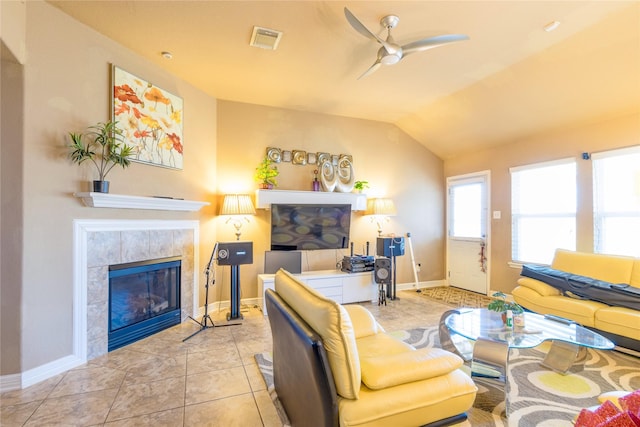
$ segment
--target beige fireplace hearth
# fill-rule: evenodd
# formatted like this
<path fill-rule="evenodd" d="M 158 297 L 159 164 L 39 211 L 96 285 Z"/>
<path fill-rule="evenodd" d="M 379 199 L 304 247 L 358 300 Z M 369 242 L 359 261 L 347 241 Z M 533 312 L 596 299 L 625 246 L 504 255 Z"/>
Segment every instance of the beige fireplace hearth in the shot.
<path fill-rule="evenodd" d="M 181 257 L 181 321 L 195 315 L 194 307 L 198 307 L 196 287 L 197 255 L 199 225 L 197 221 L 145 220 L 74 220 L 74 258 L 75 262 L 74 283 L 74 352 L 76 357 L 86 361 L 107 353 L 108 343 L 108 269 L 110 265 L 177 256 Z"/>

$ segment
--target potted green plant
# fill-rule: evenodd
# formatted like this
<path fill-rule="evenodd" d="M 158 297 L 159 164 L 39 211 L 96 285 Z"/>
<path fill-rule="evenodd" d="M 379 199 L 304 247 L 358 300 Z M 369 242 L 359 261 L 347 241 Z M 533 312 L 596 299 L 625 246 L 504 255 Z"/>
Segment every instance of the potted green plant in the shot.
<path fill-rule="evenodd" d="M 361 193 L 366 189 L 369 188 L 369 184 L 368 181 L 364 180 L 360 180 L 362 181 L 355 181 L 354 186 L 354 190 L 355 188 L 356 192 Z"/>
<path fill-rule="evenodd" d="M 500 292 L 496 292 L 492 295 L 493 299 L 487 306 L 487 309 L 493 311 L 500 313 L 506 312 L 509 304 L 506 300 L 506 294 Z"/>
<path fill-rule="evenodd" d="M 117 165 L 121 165 L 124 169 L 130 165 L 130 157 L 133 153 L 134 148 L 124 143 L 123 138 L 122 130 L 116 127 L 117 122 L 109 121 L 104 123 L 99 123 L 88 128 L 88 132 L 84 134 L 80 133 L 69 133 L 72 142 L 69 146 L 71 150 L 70 157 L 74 163 L 80 164 L 87 160 L 91 160 L 98 172 L 98 180 L 93 180 L 93 191 L 96 192 L 108 193 L 109 187 L 109 182 L 105 180 L 108 173 Z M 86 137 L 89 141 L 82 141 Z"/>
<path fill-rule="evenodd" d="M 513 315 L 520 315 L 525 311 L 520 305 L 515 302 L 510 302 L 506 300 L 506 294 L 500 292 L 496 292 L 492 294 L 493 300 L 487 305 L 487 309 L 501 314 L 503 322 L 506 322 L 506 314 L 508 310 L 512 311 Z"/>
<path fill-rule="evenodd" d="M 277 182 L 276 178 L 279 174 L 279 171 L 276 165 L 274 165 L 270 158 L 266 155 L 261 162 L 255 170 L 254 178 L 259 184 L 259 188 L 264 189 L 271 189 L 277 186 Z"/>

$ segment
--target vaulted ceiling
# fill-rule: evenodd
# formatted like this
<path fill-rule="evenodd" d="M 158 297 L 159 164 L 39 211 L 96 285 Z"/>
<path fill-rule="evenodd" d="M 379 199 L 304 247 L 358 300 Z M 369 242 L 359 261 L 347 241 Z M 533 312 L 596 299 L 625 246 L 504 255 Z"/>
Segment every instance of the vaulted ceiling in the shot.
<path fill-rule="evenodd" d="M 139 1 L 49 0 L 56 7 L 214 97 L 220 99 L 394 123 L 444 160 L 487 147 L 511 142 L 547 130 L 601 119 L 640 110 L 640 1 L 348 1 Z M 379 19 L 392 13 L 401 19 L 392 32 L 398 44 L 442 34 L 467 34 L 469 40 L 408 55 L 395 65 L 385 66 L 365 78 L 357 79 L 374 62 L 379 45 L 354 30 L 344 16 L 345 6 L 370 30 L 383 38 L 387 37 Z M 276 51 L 248 46 L 254 25 L 284 32 Z M 543 27 L 553 21 L 561 22 L 558 28 L 547 33 Z M 162 58 L 162 51 L 172 52 L 172 60 Z"/>

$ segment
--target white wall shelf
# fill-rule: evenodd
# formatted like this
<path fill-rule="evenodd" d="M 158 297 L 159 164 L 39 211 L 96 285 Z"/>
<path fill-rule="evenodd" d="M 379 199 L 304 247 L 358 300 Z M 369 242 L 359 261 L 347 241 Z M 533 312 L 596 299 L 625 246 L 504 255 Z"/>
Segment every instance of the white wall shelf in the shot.
<path fill-rule="evenodd" d="M 366 194 L 352 193 L 301 191 L 275 190 L 256 190 L 256 207 L 259 209 L 270 209 L 271 204 L 350 204 L 353 211 L 361 211 L 366 210 L 366 206 L 367 198 Z"/>
<path fill-rule="evenodd" d="M 121 195 L 105 193 L 89 192 L 74 193 L 75 197 L 81 198 L 85 205 L 89 207 L 100 208 L 115 208 L 136 209 L 157 210 L 180 211 L 198 211 L 204 206 L 209 205 L 209 202 L 185 200 L 170 198 Z"/>

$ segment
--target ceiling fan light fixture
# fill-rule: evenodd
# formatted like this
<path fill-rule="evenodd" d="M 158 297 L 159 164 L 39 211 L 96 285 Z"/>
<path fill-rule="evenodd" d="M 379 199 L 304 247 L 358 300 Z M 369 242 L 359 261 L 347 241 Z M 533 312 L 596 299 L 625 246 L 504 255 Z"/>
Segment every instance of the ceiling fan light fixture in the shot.
<path fill-rule="evenodd" d="M 555 20 L 545 25 L 543 28 L 546 32 L 551 32 L 557 29 L 560 25 L 560 21 Z"/>
<path fill-rule="evenodd" d="M 250 46 L 270 50 L 276 50 L 281 39 L 283 34 L 282 32 L 262 27 L 254 26 L 250 42 Z"/>
<path fill-rule="evenodd" d="M 385 65 L 392 65 L 398 63 L 402 57 L 395 54 L 387 54 L 380 59 L 380 62 Z"/>

